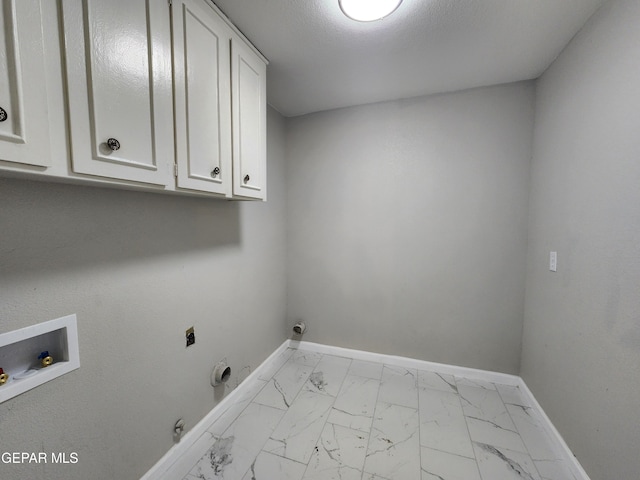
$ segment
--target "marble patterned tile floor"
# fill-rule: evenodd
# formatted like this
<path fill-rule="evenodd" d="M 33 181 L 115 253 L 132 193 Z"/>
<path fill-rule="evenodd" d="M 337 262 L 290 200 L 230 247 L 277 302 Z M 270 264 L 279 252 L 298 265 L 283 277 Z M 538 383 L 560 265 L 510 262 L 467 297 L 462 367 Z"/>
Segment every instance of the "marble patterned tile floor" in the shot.
<path fill-rule="evenodd" d="M 460 377 L 292 349 L 286 349 L 270 367 L 208 430 L 192 448 L 206 451 L 195 464 L 182 462 L 183 472 L 176 479 L 279 480 L 575 480 L 568 466 L 542 427 L 540 414 L 529 403 L 517 387 L 470 380 Z"/>

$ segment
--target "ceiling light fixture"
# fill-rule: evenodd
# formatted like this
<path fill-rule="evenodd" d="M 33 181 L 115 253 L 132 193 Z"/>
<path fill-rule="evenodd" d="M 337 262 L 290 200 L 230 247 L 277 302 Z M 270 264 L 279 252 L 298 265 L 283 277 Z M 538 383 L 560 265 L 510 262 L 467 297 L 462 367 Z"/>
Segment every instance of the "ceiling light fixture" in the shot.
<path fill-rule="evenodd" d="M 402 2 L 402 0 L 339 0 L 340 7 L 346 16 L 356 21 L 367 22 L 378 20 L 387 16 L 396 10 Z"/>

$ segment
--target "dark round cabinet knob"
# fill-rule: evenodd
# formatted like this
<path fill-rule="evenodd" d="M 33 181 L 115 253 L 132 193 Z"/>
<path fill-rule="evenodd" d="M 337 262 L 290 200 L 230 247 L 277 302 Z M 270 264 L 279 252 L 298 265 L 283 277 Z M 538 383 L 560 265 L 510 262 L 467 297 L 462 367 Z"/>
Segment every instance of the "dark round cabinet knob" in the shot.
<path fill-rule="evenodd" d="M 248 183 L 250 181 L 250 177 L 247 173 L 247 175 L 245 175 L 244 179 L 244 183 Z"/>
<path fill-rule="evenodd" d="M 212 170 L 211 175 L 214 177 L 219 175 L 221 171 L 221 169 L 217 166 Z"/>
<path fill-rule="evenodd" d="M 109 138 L 107 141 L 107 145 L 112 151 L 116 151 L 120 149 L 120 143 L 117 139 L 113 138 Z"/>
<path fill-rule="evenodd" d="M 0 108 L 0 122 L 4 122 L 8 117 L 7 113 L 1 106 Z"/>

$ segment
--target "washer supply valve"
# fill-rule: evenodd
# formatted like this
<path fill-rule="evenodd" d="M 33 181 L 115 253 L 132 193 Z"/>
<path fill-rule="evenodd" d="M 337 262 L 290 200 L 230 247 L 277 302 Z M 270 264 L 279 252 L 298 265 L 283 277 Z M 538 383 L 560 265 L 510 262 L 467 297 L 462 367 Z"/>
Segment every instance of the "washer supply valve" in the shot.
<path fill-rule="evenodd" d="M 53 357 L 49 355 L 49 351 L 42 351 L 38 357 L 38 359 L 42 361 L 41 362 L 42 367 L 47 367 L 53 363 Z"/>

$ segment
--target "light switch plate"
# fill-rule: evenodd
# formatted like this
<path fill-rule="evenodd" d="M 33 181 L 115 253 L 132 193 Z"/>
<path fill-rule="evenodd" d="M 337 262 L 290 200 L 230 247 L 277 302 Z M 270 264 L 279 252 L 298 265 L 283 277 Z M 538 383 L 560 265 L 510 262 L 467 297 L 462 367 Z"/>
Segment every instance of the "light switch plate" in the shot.
<path fill-rule="evenodd" d="M 549 270 L 553 272 L 557 272 L 557 252 L 553 251 L 550 252 L 549 263 Z"/>

